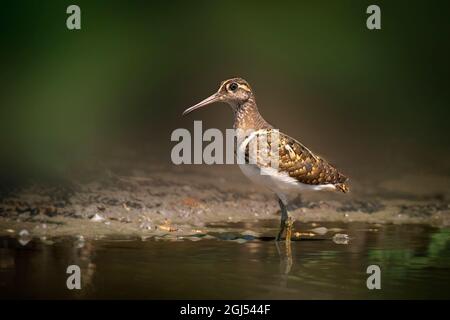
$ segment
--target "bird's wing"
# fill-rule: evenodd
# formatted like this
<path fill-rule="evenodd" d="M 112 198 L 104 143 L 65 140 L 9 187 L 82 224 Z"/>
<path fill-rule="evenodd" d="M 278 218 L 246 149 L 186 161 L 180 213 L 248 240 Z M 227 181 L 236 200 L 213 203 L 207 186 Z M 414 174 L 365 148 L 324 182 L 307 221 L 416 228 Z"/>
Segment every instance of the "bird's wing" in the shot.
<path fill-rule="evenodd" d="M 271 150 L 278 151 L 278 171 L 287 173 L 291 177 L 304 184 L 316 185 L 331 184 L 336 185 L 341 191 L 346 192 L 348 189 L 344 183 L 347 181 L 347 177 L 340 173 L 337 169 L 322 158 L 313 153 L 301 143 L 293 138 L 281 132 L 277 132 L 279 138 L 275 139 L 275 131 L 271 129 L 266 130 L 261 130 L 253 139 L 257 136 L 266 135 L 266 142 L 267 140 L 266 150 Z M 261 144 L 259 139 L 258 144 L 258 148 L 256 163 L 262 167 L 271 165 L 269 157 L 271 152 L 261 152 L 263 144 Z M 246 162 L 252 158 L 248 147 L 245 152 Z M 278 140 L 278 145 L 272 147 L 272 140 L 275 144 Z"/>

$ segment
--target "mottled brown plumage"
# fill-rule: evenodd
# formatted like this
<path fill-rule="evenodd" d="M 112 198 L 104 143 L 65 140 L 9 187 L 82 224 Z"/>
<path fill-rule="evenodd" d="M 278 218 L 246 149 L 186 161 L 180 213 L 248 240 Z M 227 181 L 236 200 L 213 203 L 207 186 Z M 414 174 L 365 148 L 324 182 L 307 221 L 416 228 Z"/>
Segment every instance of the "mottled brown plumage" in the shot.
<path fill-rule="evenodd" d="M 278 163 L 279 171 L 285 172 L 291 177 L 304 184 L 313 185 L 319 185 L 332 184 L 336 186 L 338 191 L 348 192 L 350 188 L 345 184 L 347 177 L 342 174 L 333 166 L 321 157 L 316 155 L 298 141 L 291 137 L 281 132 L 277 132 L 278 138 Z M 250 140 L 259 139 L 257 145 L 257 159 L 252 162 L 261 167 L 265 166 L 270 168 L 271 164 L 270 154 L 266 150 L 271 150 L 272 146 L 272 135 L 273 129 L 260 129 L 257 134 Z M 245 156 L 247 164 L 251 162 L 249 142 Z M 265 139 L 258 138 L 265 135 Z"/>
<path fill-rule="evenodd" d="M 345 184 L 347 177 L 342 174 L 333 166 L 321 157 L 316 155 L 298 141 L 283 133 L 272 131 L 275 129 L 259 129 L 256 134 L 249 140 L 245 149 L 245 160 L 248 164 L 252 163 L 261 168 L 265 168 L 274 167 L 273 160 L 269 151 L 272 150 L 272 135 L 276 133 L 278 145 L 277 147 L 278 155 L 278 172 L 287 174 L 301 183 L 308 185 L 327 185 L 331 184 L 335 186 L 337 190 L 345 193 L 349 191 L 349 187 Z M 255 140 L 256 146 L 255 153 L 251 153 L 250 146 Z M 246 136 L 240 139 L 249 138 Z"/>

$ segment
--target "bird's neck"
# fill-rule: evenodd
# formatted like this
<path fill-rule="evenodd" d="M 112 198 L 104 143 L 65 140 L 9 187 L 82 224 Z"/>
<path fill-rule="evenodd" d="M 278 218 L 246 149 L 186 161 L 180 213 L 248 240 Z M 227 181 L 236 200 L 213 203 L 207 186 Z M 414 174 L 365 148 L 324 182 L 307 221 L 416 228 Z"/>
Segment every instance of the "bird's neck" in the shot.
<path fill-rule="evenodd" d="M 259 112 L 254 97 L 250 97 L 247 101 L 241 104 L 236 106 L 235 110 L 234 125 L 234 129 L 253 130 L 258 130 L 262 129 L 271 128 L 272 126 L 266 122 Z"/>

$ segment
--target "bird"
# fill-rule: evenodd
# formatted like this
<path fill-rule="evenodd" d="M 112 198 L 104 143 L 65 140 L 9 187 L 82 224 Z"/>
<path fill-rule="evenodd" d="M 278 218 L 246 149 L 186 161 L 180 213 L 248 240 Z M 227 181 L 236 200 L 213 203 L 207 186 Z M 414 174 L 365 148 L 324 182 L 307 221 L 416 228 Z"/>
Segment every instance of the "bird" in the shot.
<path fill-rule="evenodd" d="M 277 196 L 281 213 L 280 226 L 275 240 L 280 241 L 286 229 L 285 242 L 291 242 L 293 220 L 288 211 L 289 203 L 293 195 L 299 195 L 305 191 L 333 190 L 345 193 L 349 192 L 348 178 L 323 158 L 313 152 L 297 140 L 275 128 L 264 119 L 258 109 L 254 92 L 247 81 L 239 77 L 222 81 L 217 92 L 182 112 L 184 116 L 200 108 L 219 102 L 228 104 L 232 109 L 234 116 L 233 128 L 237 131 L 237 149 L 245 156 L 245 162 L 238 163 L 242 173 L 255 183 L 264 186 Z M 249 151 L 249 142 L 265 136 L 266 152 L 261 152 L 264 148 L 258 144 L 254 153 Z M 267 161 L 269 156 L 278 156 L 277 166 L 273 166 L 271 161 Z"/>

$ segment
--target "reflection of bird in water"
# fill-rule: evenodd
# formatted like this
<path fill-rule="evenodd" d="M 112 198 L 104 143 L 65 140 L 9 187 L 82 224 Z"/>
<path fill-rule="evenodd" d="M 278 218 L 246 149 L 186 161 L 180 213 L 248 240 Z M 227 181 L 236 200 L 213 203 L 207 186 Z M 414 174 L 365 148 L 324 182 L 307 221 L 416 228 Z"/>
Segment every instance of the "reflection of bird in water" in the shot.
<path fill-rule="evenodd" d="M 344 192 L 348 192 L 347 178 L 339 172 L 322 158 L 314 154 L 301 143 L 287 135 L 280 132 L 264 120 L 258 110 L 254 94 L 248 83 L 240 78 L 233 78 L 222 82 L 217 92 L 199 103 L 185 110 L 183 115 L 199 108 L 215 102 L 224 102 L 230 105 L 234 113 L 234 127 L 237 133 L 238 144 L 238 150 L 241 154 L 245 154 L 245 162 L 239 165 L 245 175 L 253 181 L 270 189 L 278 196 L 281 213 L 281 220 L 280 229 L 276 239 L 280 240 L 285 229 L 287 229 L 285 240 L 290 241 L 293 220 L 289 218 L 287 208 L 289 195 L 308 190 L 316 191 L 321 190 L 336 190 Z M 250 150 L 250 144 L 257 139 L 257 147 L 256 154 Z M 277 155 L 277 166 L 273 165 L 273 153 Z M 263 140 L 265 145 L 260 145 Z"/>
<path fill-rule="evenodd" d="M 280 262 L 281 272 L 286 275 L 290 273 L 293 264 L 292 253 L 290 243 L 289 241 L 286 242 L 285 251 L 286 252 L 282 252 L 277 241 L 275 242 L 277 251 L 280 258 Z"/>

